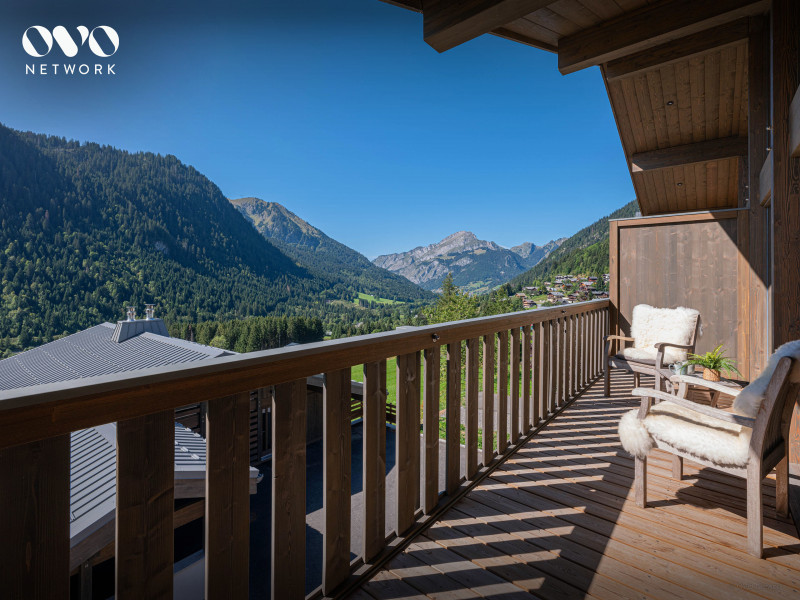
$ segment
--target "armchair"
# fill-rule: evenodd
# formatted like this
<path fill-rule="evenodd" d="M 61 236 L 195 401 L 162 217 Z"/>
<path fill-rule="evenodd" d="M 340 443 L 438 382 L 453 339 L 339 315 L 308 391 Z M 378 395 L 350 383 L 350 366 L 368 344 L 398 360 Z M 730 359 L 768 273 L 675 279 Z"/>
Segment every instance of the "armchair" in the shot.
<path fill-rule="evenodd" d="M 687 458 L 701 465 L 747 479 L 747 551 L 760 558 L 763 553 L 762 507 L 761 486 L 763 478 L 775 468 L 777 472 L 776 507 L 779 514 L 786 515 L 788 511 L 788 455 L 789 424 L 794 403 L 800 395 L 800 341 L 785 344 L 773 356 L 761 376 L 741 391 L 732 393 L 735 398 L 732 412 L 696 403 L 684 398 L 653 389 L 636 388 L 632 395 L 642 398 L 640 407 L 625 414 L 620 421 L 619 434 L 623 447 L 635 457 L 635 498 L 637 505 L 644 508 L 647 503 L 647 455 L 651 449 L 658 448 L 673 454 L 673 477 L 680 478 L 682 474 L 682 459 Z M 716 384 L 708 383 L 711 390 Z M 704 385 L 697 381 L 691 385 Z"/>
<path fill-rule="evenodd" d="M 653 375 L 655 379 L 655 389 L 660 390 L 664 387 L 671 390 L 669 365 L 686 359 L 689 352 L 694 352 L 697 337 L 700 331 L 700 316 L 698 311 L 683 307 L 672 309 L 657 308 L 642 304 L 634 307 L 631 328 L 631 336 L 609 335 L 604 337 L 604 354 L 606 361 L 604 392 L 607 398 L 610 394 L 610 372 L 612 368 L 622 369 L 634 373 L 634 387 L 639 387 L 641 374 Z M 617 353 L 614 353 L 615 342 L 621 342 L 622 346 Z"/>

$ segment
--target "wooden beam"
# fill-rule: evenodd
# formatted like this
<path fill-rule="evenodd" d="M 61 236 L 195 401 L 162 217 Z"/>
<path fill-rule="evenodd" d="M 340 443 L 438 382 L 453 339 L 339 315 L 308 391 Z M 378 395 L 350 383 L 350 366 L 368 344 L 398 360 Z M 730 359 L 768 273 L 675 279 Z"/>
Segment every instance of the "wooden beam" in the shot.
<path fill-rule="evenodd" d="M 118 422 L 117 426 L 116 517 L 116 598 L 121 600 L 147 598 L 172 598 L 173 588 L 174 452 L 174 411 L 167 410 L 158 413 Z"/>
<path fill-rule="evenodd" d="M 69 520 L 70 436 L 68 434 L 3 450 L 0 454 L 0 533 L 0 580 L 2 584 L 2 596 L 10 598 L 50 598 L 67 600 L 70 596 L 69 569 Z"/>
<path fill-rule="evenodd" d="M 523 44 L 552 53 L 557 53 L 557 46 L 552 45 L 547 43 L 511 30 L 504 27 L 500 27 L 491 31 L 490 34 L 498 37 Z"/>
<path fill-rule="evenodd" d="M 634 75 L 655 68 L 659 68 L 677 61 L 683 60 L 728 46 L 742 42 L 748 38 L 749 30 L 748 19 L 743 18 L 711 29 L 680 38 L 652 48 L 618 59 L 608 62 L 605 66 L 605 75 L 608 80 Z"/>
<path fill-rule="evenodd" d="M 737 157 L 747 157 L 748 145 L 747 137 L 733 136 L 729 137 L 709 140 L 655 150 L 631 154 L 631 173 L 669 168 L 691 164 Z"/>
<path fill-rule="evenodd" d="M 423 36 L 426 43 L 439 52 L 443 52 L 527 15 L 550 4 L 555 0 L 472 0 L 461 2 L 453 2 L 449 0 L 428 0 L 424 3 L 423 24 Z"/>
<path fill-rule="evenodd" d="M 614 60 L 722 25 L 741 18 L 761 13 L 768 9 L 770 3 L 765 0 L 754 2 L 750 0 L 720 0 L 713 2 L 698 2 L 694 0 L 664 0 L 647 5 L 591 27 L 560 38 L 558 68 L 563 75 Z"/>

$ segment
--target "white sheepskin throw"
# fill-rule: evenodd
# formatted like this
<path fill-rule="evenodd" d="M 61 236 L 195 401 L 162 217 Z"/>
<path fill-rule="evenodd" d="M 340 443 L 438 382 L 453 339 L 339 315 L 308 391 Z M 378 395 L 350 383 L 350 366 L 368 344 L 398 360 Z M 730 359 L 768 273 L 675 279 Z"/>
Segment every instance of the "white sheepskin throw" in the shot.
<path fill-rule="evenodd" d="M 769 383 L 779 360 L 784 357 L 789 357 L 796 359 L 789 379 L 795 383 L 800 383 L 800 339 L 784 344 L 771 356 L 764 370 L 758 378 L 754 380 L 737 395 L 734 401 L 733 408 L 735 413 L 748 417 L 755 418 L 766 394 Z"/>
<path fill-rule="evenodd" d="M 638 419 L 638 408 L 627 412 L 620 420 L 618 432 L 624 449 L 631 454 L 640 458 L 645 458 L 650 450 L 656 446 L 655 439 L 663 442 L 698 459 L 712 462 L 722 467 L 743 467 L 747 465 L 751 429 L 710 417 L 665 400 L 653 406 L 644 422 Z"/>
<path fill-rule="evenodd" d="M 661 342 L 667 342 L 685 345 L 690 344 L 700 314 L 697 310 L 684 307 L 679 307 L 674 309 L 656 308 L 645 304 L 641 304 L 634 307 L 632 316 L 631 335 L 635 341 L 633 347 L 625 348 L 622 353 L 624 357 L 633 360 L 656 360 L 657 351 L 654 345 Z M 686 360 L 688 351 L 667 346 L 664 353 L 664 365 Z"/>

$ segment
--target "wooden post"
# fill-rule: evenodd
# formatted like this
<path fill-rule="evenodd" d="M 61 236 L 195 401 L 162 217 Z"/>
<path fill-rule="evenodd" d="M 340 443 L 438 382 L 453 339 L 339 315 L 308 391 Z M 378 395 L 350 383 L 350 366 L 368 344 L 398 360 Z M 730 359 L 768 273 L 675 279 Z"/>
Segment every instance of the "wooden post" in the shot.
<path fill-rule="evenodd" d="M 70 505 L 70 435 L 62 435 L 0 451 L 0 560 L 0 580 L 2 584 L 2 594 L 10 598 L 20 598 L 68 600 L 70 596 L 69 575 L 70 541 L 69 519 Z"/>
<path fill-rule="evenodd" d="M 272 531 L 271 546 L 272 598 L 286 598 L 290 600 L 302 600 L 305 596 L 305 569 L 306 487 L 307 387 L 305 378 L 275 386 L 272 401 L 272 501 Z"/>
<path fill-rule="evenodd" d="M 509 352 L 508 343 L 509 338 L 507 330 L 502 330 L 498 336 L 497 384 L 498 390 L 498 453 L 502 455 L 506 450 L 508 446 L 508 411 L 507 407 L 508 393 L 508 382 L 509 378 L 508 361 Z"/>
<path fill-rule="evenodd" d="M 445 442 L 446 454 L 446 493 L 453 494 L 460 485 L 460 437 L 461 433 L 460 422 L 461 394 L 461 342 L 455 342 L 447 345 L 447 377 L 446 400 L 446 438 Z"/>
<path fill-rule="evenodd" d="M 531 423 L 533 427 L 537 426 L 540 418 L 541 412 L 540 406 L 541 402 L 541 389 L 540 389 L 542 373 L 542 367 L 541 334 L 542 328 L 540 324 L 535 324 L 532 326 L 533 340 L 532 345 L 533 353 L 531 359 L 532 376 L 531 413 Z"/>
<path fill-rule="evenodd" d="M 483 395 L 484 401 L 482 414 L 483 418 L 482 437 L 483 443 L 483 465 L 489 465 L 493 459 L 494 455 L 494 413 L 495 381 L 494 377 L 495 369 L 495 334 L 484 335 L 483 342 L 483 373 L 484 379 L 483 390 Z"/>
<path fill-rule="evenodd" d="M 402 535 L 413 525 L 416 508 L 419 504 L 420 492 L 420 389 L 419 366 L 421 357 L 420 352 L 397 356 L 396 382 L 397 386 L 397 409 L 396 446 L 397 490 L 403 493 L 396 493 L 396 522 L 395 529 L 398 536 Z"/>
<path fill-rule="evenodd" d="M 441 345 L 424 350 L 424 386 L 423 429 L 425 449 L 424 466 L 424 498 L 423 507 L 425 514 L 430 514 L 438 504 L 439 492 L 439 412 L 440 390 L 440 367 Z"/>
<path fill-rule="evenodd" d="M 466 429 L 465 433 L 466 451 L 466 479 L 472 479 L 478 469 L 478 398 L 479 376 L 479 342 L 478 338 L 467 339 L 466 352 L 466 388 L 465 392 L 466 410 Z"/>
<path fill-rule="evenodd" d="M 250 514 L 249 479 L 249 415 L 250 397 L 248 392 L 235 395 L 209 402 L 207 416 L 207 450 L 205 548 L 205 596 L 209 599 L 247 599 L 249 594 L 249 536 Z"/>
<path fill-rule="evenodd" d="M 386 537 L 385 526 L 386 434 L 386 360 L 364 364 L 363 429 L 363 520 L 362 556 L 366 563 L 379 553 L 384 546 Z"/>
<path fill-rule="evenodd" d="M 516 327 L 511 330 L 511 349 L 510 354 L 511 358 L 510 369 L 511 386 L 510 395 L 510 430 L 511 442 L 515 443 L 519 440 L 521 431 L 520 420 L 520 329 Z"/>
<path fill-rule="evenodd" d="M 532 346 L 531 325 L 526 325 L 522 327 L 523 335 L 523 342 L 522 346 L 523 358 L 523 379 L 522 402 L 522 422 L 520 430 L 523 434 L 527 434 L 532 425 L 531 416 L 531 405 L 532 401 L 531 388 L 531 372 Z"/>
<path fill-rule="evenodd" d="M 749 157 L 748 167 L 749 179 L 749 216 L 747 220 L 750 229 L 749 240 L 750 246 L 744 273 L 738 275 L 746 280 L 744 292 L 750 296 L 744 301 L 749 329 L 749 352 L 750 372 L 752 379 L 763 370 L 772 348 L 770 341 L 772 336 L 770 323 L 769 290 L 771 283 L 771 236 L 767 234 L 771 229 L 769 208 L 761 204 L 758 194 L 761 171 L 768 154 L 767 148 L 771 143 L 768 128 L 771 124 L 770 115 L 770 95 L 771 89 L 770 66 L 770 32 L 769 18 L 762 16 L 749 19 L 748 62 L 748 123 Z M 773 182 L 769 180 L 768 185 L 772 186 Z"/>
<path fill-rule="evenodd" d="M 552 352 L 551 345 L 551 320 L 541 322 L 542 345 L 541 350 L 541 392 L 540 396 L 541 400 L 541 409 L 540 416 L 543 420 L 548 417 L 551 411 L 552 386 L 551 359 Z"/>
<path fill-rule="evenodd" d="M 793 149 L 790 144 L 791 104 L 800 84 L 800 4 L 795 0 L 772 0 L 772 74 L 773 180 L 771 204 L 773 241 L 772 294 L 772 347 L 776 348 L 785 343 L 800 338 L 800 275 L 797 270 L 800 263 L 800 158 L 791 157 Z M 796 405 L 792 414 L 789 438 L 789 461 L 795 465 L 789 469 L 796 474 L 800 460 L 800 406 Z M 792 485 L 790 489 L 790 504 L 795 510 L 800 504 L 800 486 Z M 796 510 L 792 513 L 796 520 L 799 516 Z"/>
<path fill-rule="evenodd" d="M 173 529 L 174 493 L 174 410 L 167 410 L 147 416 L 121 421 L 117 424 L 116 521 L 116 598 L 120 600 L 148 598 L 173 598 Z"/>
<path fill-rule="evenodd" d="M 351 494 L 351 432 L 350 417 L 351 371 L 349 367 L 344 369 L 325 373 L 323 387 L 323 501 L 324 517 L 322 590 L 325 595 L 331 595 L 334 589 L 348 577 L 350 568 Z M 398 357 L 398 378 L 400 374 L 401 365 Z M 419 441 L 417 436 L 416 447 L 418 453 Z M 419 472 L 416 481 L 419 486 Z M 417 408 L 417 421 L 420 412 Z"/>

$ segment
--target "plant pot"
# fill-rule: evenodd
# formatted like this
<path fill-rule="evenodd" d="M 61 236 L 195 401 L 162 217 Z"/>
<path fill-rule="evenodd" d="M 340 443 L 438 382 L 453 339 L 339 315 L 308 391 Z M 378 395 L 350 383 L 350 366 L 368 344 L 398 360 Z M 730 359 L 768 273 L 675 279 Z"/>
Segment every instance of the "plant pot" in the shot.
<path fill-rule="evenodd" d="M 703 372 L 703 379 L 714 382 L 718 382 L 721 378 L 720 375 L 720 371 L 716 370 L 705 368 Z"/>

